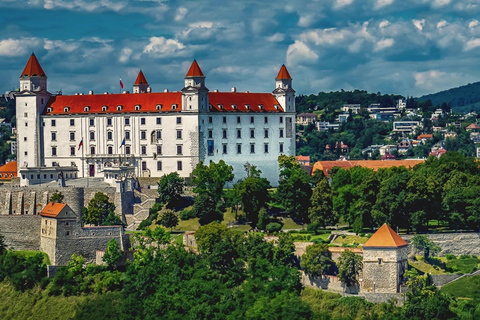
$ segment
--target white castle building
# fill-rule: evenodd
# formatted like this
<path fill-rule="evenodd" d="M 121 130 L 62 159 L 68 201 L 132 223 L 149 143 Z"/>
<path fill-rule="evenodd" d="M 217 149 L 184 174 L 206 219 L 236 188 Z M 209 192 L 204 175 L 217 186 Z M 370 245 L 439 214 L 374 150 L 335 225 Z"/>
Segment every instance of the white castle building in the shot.
<path fill-rule="evenodd" d="M 127 175 L 159 177 L 175 171 L 187 178 L 198 163 L 223 160 L 234 168 L 235 179 L 246 177 L 244 166 L 247 162 L 258 167 L 273 186 L 278 185 L 279 172 L 277 158 L 279 154 L 295 155 L 295 92 L 292 88 L 292 79 L 284 65 L 280 68 L 273 93 L 227 92 L 209 92 L 205 84 L 205 77 L 197 62 L 193 62 L 184 79 L 184 88 L 175 92 L 153 92 L 141 70 L 133 87 L 133 93 L 113 94 L 109 93 L 97 94 L 53 95 L 47 89 L 47 77 L 36 57 L 32 53 L 20 78 L 20 90 L 16 98 L 17 139 L 18 143 L 17 157 L 19 177 L 22 185 L 38 184 L 63 178 L 100 177 L 112 182 Z"/>

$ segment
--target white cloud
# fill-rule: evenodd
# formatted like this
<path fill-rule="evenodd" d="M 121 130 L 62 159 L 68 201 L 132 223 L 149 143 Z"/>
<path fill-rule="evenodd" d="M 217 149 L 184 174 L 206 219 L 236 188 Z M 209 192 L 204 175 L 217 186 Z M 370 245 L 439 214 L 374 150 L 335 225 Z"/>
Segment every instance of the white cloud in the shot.
<path fill-rule="evenodd" d="M 375 45 L 375 47 L 374 51 L 378 52 L 379 51 L 383 50 L 392 46 L 393 46 L 394 42 L 395 42 L 394 39 L 390 38 L 385 38 L 387 39 L 382 39 L 378 41 Z"/>
<path fill-rule="evenodd" d="M 118 1 L 102 0 L 96 1 L 72 0 L 44 0 L 44 9 L 54 9 L 58 8 L 63 9 L 83 11 L 91 12 L 101 10 L 109 10 L 113 11 L 118 12 L 125 8 L 128 4 L 124 1 Z"/>
<path fill-rule="evenodd" d="M 446 26 L 447 26 L 447 22 L 444 20 L 442 20 L 438 22 L 436 27 L 438 28 L 436 29 L 440 29 Z"/>
<path fill-rule="evenodd" d="M 413 25 L 419 30 L 422 31 L 425 25 L 425 19 L 418 20 L 414 19 L 415 20 L 412 20 Z"/>
<path fill-rule="evenodd" d="M 278 32 L 273 35 L 269 37 L 267 37 L 267 40 L 271 42 L 280 42 L 284 40 L 285 39 L 285 35 L 282 33 L 278 33 Z"/>
<path fill-rule="evenodd" d="M 395 1 L 393 0 L 376 0 L 376 4 L 374 6 L 375 9 L 379 9 L 392 4 Z"/>
<path fill-rule="evenodd" d="M 43 40 L 36 38 L 29 38 L 15 39 L 9 38 L 11 39 L 0 40 L 0 56 L 11 57 L 19 56 L 24 55 L 31 51 L 38 46 L 42 45 Z"/>
<path fill-rule="evenodd" d="M 304 43 L 300 41 L 296 40 L 294 43 L 289 46 L 287 51 L 286 58 L 287 64 L 290 65 L 300 64 L 303 62 L 312 62 L 318 60 L 318 55 L 313 51 Z"/>
<path fill-rule="evenodd" d="M 449 4 L 450 4 L 451 0 L 434 0 L 432 4 L 432 6 L 436 8 L 445 6 Z"/>
<path fill-rule="evenodd" d="M 57 50 L 67 52 L 72 52 L 77 50 L 81 47 L 79 42 L 70 40 L 71 41 L 53 40 L 45 40 L 44 49 L 45 49 L 49 51 L 53 50 Z"/>
<path fill-rule="evenodd" d="M 133 52 L 134 51 L 130 48 L 126 47 L 122 49 L 120 54 L 119 61 L 123 63 L 127 62 L 130 58 Z"/>
<path fill-rule="evenodd" d="M 384 20 L 379 23 L 379 28 L 382 29 L 390 25 L 390 22 L 388 20 Z"/>
<path fill-rule="evenodd" d="M 352 4 L 354 0 L 334 0 L 333 7 L 335 9 L 340 9 L 344 7 Z"/>
<path fill-rule="evenodd" d="M 311 14 L 307 15 L 301 16 L 298 22 L 298 26 L 303 27 L 309 27 L 315 20 L 315 15 Z"/>
<path fill-rule="evenodd" d="M 184 7 L 180 7 L 176 10 L 175 21 L 179 21 L 183 20 L 188 13 L 188 9 Z"/>
<path fill-rule="evenodd" d="M 473 38 L 466 42 L 465 45 L 464 50 L 467 51 L 471 50 L 475 48 L 480 47 L 480 38 Z"/>
<path fill-rule="evenodd" d="M 472 29 L 478 26 L 479 25 L 479 21 L 477 20 L 473 20 L 469 23 L 468 27 L 471 29 Z"/>
<path fill-rule="evenodd" d="M 188 53 L 185 45 L 174 39 L 167 39 L 163 37 L 151 37 L 148 44 L 144 47 L 143 52 L 154 56 L 162 58 L 178 56 L 186 56 Z"/>

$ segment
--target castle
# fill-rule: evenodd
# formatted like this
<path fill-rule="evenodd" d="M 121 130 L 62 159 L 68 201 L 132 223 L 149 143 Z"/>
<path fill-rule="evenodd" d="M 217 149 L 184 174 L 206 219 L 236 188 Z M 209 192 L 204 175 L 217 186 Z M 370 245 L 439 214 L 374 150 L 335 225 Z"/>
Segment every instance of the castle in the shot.
<path fill-rule="evenodd" d="M 278 185 L 279 172 L 277 158 L 279 154 L 295 155 L 295 92 L 292 87 L 292 78 L 283 64 L 275 80 L 275 88 L 272 93 L 236 92 L 234 87 L 231 92 L 209 91 L 206 86 L 206 78 L 195 59 L 184 78 L 184 88 L 176 92 L 152 92 L 144 73 L 140 71 L 133 86 L 133 92 L 94 94 L 91 90 L 88 94 L 54 95 L 47 90 L 47 77 L 35 55 L 32 53 L 20 77 L 20 91 L 16 96 L 17 148 L 18 174 L 21 186 L 33 185 L 60 179 L 72 179 L 84 177 L 100 177 L 112 182 L 123 177 L 159 177 L 172 172 L 178 172 L 181 177 L 188 177 L 198 163 L 223 160 L 234 168 L 235 180 L 246 176 L 243 165 L 247 162 L 258 167 L 273 186 Z"/>

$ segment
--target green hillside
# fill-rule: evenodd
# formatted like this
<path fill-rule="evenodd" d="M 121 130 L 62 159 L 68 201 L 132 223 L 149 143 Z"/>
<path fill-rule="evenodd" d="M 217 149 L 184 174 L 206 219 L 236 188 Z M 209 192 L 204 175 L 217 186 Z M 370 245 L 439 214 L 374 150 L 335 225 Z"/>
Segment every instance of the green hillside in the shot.
<path fill-rule="evenodd" d="M 431 100 L 433 105 L 440 105 L 445 102 L 450 105 L 453 110 L 457 112 L 470 112 L 471 110 L 480 111 L 480 82 L 476 82 L 470 84 L 428 95 L 424 95 L 416 100 L 421 101 Z"/>

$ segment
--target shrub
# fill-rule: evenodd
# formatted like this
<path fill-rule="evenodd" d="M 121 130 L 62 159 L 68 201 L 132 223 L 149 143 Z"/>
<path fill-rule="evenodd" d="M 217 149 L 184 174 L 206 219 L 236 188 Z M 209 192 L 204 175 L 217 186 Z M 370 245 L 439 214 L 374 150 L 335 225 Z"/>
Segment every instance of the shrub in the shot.
<path fill-rule="evenodd" d="M 456 256 L 452 254 L 446 254 L 445 256 L 447 260 L 455 260 L 456 258 Z"/>
<path fill-rule="evenodd" d="M 468 255 L 464 254 L 460 256 L 460 259 L 468 259 L 471 257 Z"/>
<path fill-rule="evenodd" d="M 195 213 L 191 210 L 185 209 L 180 212 L 180 219 L 183 220 L 187 220 L 195 218 Z"/>
<path fill-rule="evenodd" d="M 279 223 L 275 222 L 274 222 L 267 224 L 266 229 L 266 230 L 268 233 L 272 233 L 277 232 L 281 230 L 283 226 Z"/>

